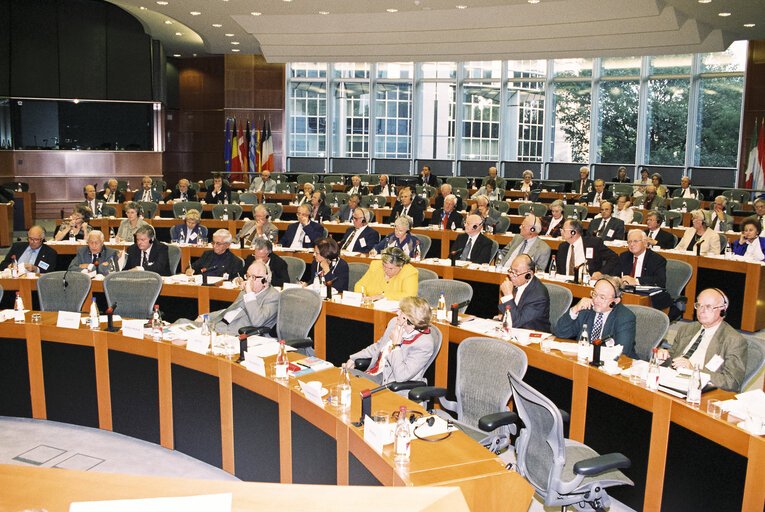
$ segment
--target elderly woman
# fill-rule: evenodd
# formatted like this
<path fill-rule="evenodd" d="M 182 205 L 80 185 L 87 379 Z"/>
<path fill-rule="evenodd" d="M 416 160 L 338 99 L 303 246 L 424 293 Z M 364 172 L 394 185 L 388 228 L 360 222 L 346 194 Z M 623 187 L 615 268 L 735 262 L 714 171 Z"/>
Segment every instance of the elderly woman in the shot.
<path fill-rule="evenodd" d="M 559 237 L 565 220 L 563 213 L 564 208 L 564 204 L 562 200 L 556 200 L 551 203 L 550 209 L 551 215 L 545 217 L 541 219 L 542 228 L 541 229 L 541 235 L 545 235 L 553 237 Z"/>
<path fill-rule="evenodd" d="M 634 217 L 634 213 L 630 203 L 629 198 L 625 195 L 619 195 L 616 201 L 616 210 L 613 215 L 625 223 L 631 223 Z"/>
<path fill-rule="evenodd" d="M 66 238 L 74 238 L 77 240 L 85 240 L 91 228 L 87 223 L 90 219 L 92 213 L 88 207 L 80 205 L 76 205 L 69 219 L 61 224 L 54 237 L 57 242 Z"/>
<path fill-rule="evenodd" d="M 741 238 L 733 243 L 733 253 L 744 257 L 744 258 L 756 261 L 765 261 L 765 238 L 761 237 L 761 225 L 756 217 L 748 217 L 742 221 L 740 226 L 741 232 Z"/>
<path fill-rule="evenodd" d="M 476 193 L 471 196 L 471 199 L 476 199 L 482 195 L 488 197 L 489 201 L 493 201 L 502 199 L 499 194 L 495 180 L 487 180 L 482 187 L 480 187 Z"/>
<path fill-rule="evenodd" d="M 700 255 L 720 255 L 721 249 L 719 234 L 713 230 L 707 228 L 706 221 L 706 216 L 703 211 L 698 209 L 691 212 L 692 222 L 692 227 L 687 229 L 679 243 L 677 244 L 676 249 L 688 251 L 696 252 L 696 246 L 700 244 Z"/>
<path fill-rule="evenodd" d="M 410 257 L 414 257 L 419 246 L 419 239 L 411 234 L 412 221 L 409 216 L 402 215 L 395 220 L 394 227 L 394 231 L 385 237 L 369 252 L 370 256 L 374 256 L 381 252 L 386 248 L 391 247 L 397 247 L 401 249 Z"/>
<path fill-rule="evenodd" d="M 338 244 L 332 237 L 319 238 L 314 245 L 314 259 L 309 269 L 309 276 L 319 276 L 326 282 L 331 282 L 333 290 L 340 291 L 344 291 L 348 289 L 349 279 L 349 265 L 340 256 L 340 252 Z M 311 283 L 300 282 L 304 286 L 309 286 Z"/>
<path fill-rule="evenodd" d="M 652 184 L 656 187 L 656 193 L 658 197 L 662 198 L 666 198 L 668 194 L 667 187 L 663 185 L 663 178 L 660 173 L 655 173 L 651 175 Z"/>
<path fill-rule="evenodd" d="M 125 204 L 125 215 L 127 218 L 121 222 L 116 237 L 116 242 L 133 242 L 133 236 L 139 227 L 149 225 L 143 219 L 139 218 L 141 211 L 141 207 L 138 202 L 130 201 Z"/>
<path fill-rule="evenodd" d="M 303 185 L 303 189 L 297 193 L 295 204 L 299 205 L 311 202 L 311 199 L 315 188 L 313 184 L 308 182 Z"/>
<path fill-rule="evenodd" d="M 275 243 L 278 237 L 278 228 L 270 222 L 270 215 L 265 205 L 261 204 L 255 207 L 253 211 L 254 220 L 245 222 L 241 229 L 237 234 L 237 238 L 244 239 L 245 243 L 251 243 L 254 238 L 263 238 Z"/>
<path fill-rule="evenodd" d="M 635 182 L 635 186 L 633 188 L 633 195 L 636 197 L 641 196 L 645 194 L 645 190 L 647 185 L 652 184 L 652 181 L 649 177 L 649 172 L 645 167 L 640 170 L 641 175 L 641 179 Z"/>
<path fill-rule="evenodd" d="M 356 359 L 371 358 L 370 365 L 364 373 L 354 370 L 356 374 L 372 380 L 381 385 L 391 382 L 417 380 L 422 379 L 435 348 L 433 335 L 430 326 L 431 312 L 429 304 L 424 299 L 414 296 L 408 296 L 401 299 L 397 316 L 390 320 L 382 337 L 379 341 L 358 352 L 351 355 L 347 363 L 347 368 L 354 369 Z"/>
<path fill-rule="evenodd" d="M 517 183 L 517 190 L 524 192 L 528 195 L 533 189 L 535 185 L 532 180 L 533 180 L 533 172 L 530 170 L 525 170 L 522 175 L 522 180 Z"/>
<path fill-rule="evenodd" d="M 200 224 L 200 220 L 201 216 L 199 211 L 195 209 L 191 209 L 186 212 L 185 222 L 174 226 L 171 230 L 171 240 L 186 243 L 190 243 L 194 244 L 198 243 L 200 239 L 207 239 L 208 231 L 206 227 Z"/>
<path fill-rule="evenodd" d="M 418 270 L 409 263 L 409 257 L 400 249 L 396 247 L 390 247 L 383 251 L 381 259 L 370 262 L 369 269 L 355 285 L 354 291 L 364 293 L 374 301 L 384 298 L 391 300 L 399 300 L 404 297 L 418 295 Z"/>

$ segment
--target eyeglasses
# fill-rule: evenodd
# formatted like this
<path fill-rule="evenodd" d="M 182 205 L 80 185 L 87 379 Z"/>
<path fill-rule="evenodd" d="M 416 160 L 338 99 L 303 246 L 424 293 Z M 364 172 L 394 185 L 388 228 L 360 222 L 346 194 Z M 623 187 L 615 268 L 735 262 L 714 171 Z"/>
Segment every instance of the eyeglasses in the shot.
<path fill-rule="evenodd" d="M 591 294 L 591 298 L 596 299 L 596 298 L 604 301 L 611 300 L 614 298 L 603 294 L 599 294 L 594 291 L 591 291 L 590 296 Z"/>
<path fill-rule="evenodd" d="M 225 246 L 230 244 L 230 242 L 221 242 L 215 241 L 213 244 L 213 245 L 218 246 Z"/>
<path fill-rule="evenodd" d="M 725 306 L 714 306 L 706 304 L 702 304 L 698 302 L 694 304 L 694 309 L 698 311 L 713 311 L 719 309 L 721 309 Z"/>
<path fill-rule="evenodd" d="M 254 275 L 248 274 L 245 276 L 249 279 L 260 279 L 265 278 L 265 276 L 259 275 Z"/>
<path fill-rule="evenodd" d="M 524 275 L 530 272 L 529 270 L 525 270 L 517 271 L 516 270 L 512 268 L 508 270 L 508 275 L 515 277 L 519 276 Z"/>
<path fill-rule="evenodd" d="M 31 242 L 39 242 L 43 240 L 43 238 L 38 238 L 28 237 L 28 241 Z"/>

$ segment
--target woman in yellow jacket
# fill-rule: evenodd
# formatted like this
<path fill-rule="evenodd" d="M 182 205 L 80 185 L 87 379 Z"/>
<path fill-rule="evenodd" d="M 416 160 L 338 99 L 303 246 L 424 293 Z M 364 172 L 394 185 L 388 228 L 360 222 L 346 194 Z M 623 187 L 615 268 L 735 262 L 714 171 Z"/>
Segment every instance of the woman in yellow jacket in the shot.
<path fill-rule="evenodd" d="M 381 260 L 372 261 L 368 270 L 355 285 L 354 292 L 363 292 L 374 301 L 384 298 L 390 300 L 399 300 L 404 297 L 418 295 L 418 270 L 409 263 L 410 259 L 399 247 L 388 247 L 381 254 Z"/>

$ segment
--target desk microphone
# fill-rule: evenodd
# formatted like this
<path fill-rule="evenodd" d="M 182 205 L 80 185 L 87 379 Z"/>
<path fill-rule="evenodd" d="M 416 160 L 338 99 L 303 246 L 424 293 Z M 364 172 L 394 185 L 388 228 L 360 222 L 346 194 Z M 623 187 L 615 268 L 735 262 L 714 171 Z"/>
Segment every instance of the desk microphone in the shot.
<path fill-rule="evenodd" d="M 352 425 L 358 427 L 363 426 L 365 416 L 371 416 L 371 395 L 380 391 L 387 389 L 387 385 L 382 385 L 371 390 L 367 389 L 360 391 L 361 401 L 361 413 L 360 418 L 358 422 L 353 422 Z"/>
<path fill-rule="evenodd" d="M 212 286 L 214 285 L 208 283 L 207 279 L 208 275 L 208 273 L 218 269 L 217 265 L 209 268 L 201 268 L 200 272 L 202 276 L 202 285 L 205 286 Z"/>
<path fill-rule="evenodd" d="M 113 324 L 113 317 L 114 311 L 117 306 L 116 301 L 112 306 L 107 308 L 106 312 L 107 318 L 107 327 L 105 330 L 108 332 L 117 332 L 120 328 L 116 328 Z"/>
<path fill-rule="evenodd" d="M 449 252 L 449 258 L 451 261 L 451 266 L 455 266 L 457 257 L 461 255 L 464 249 L 464 246 L 463 248 Z"/>

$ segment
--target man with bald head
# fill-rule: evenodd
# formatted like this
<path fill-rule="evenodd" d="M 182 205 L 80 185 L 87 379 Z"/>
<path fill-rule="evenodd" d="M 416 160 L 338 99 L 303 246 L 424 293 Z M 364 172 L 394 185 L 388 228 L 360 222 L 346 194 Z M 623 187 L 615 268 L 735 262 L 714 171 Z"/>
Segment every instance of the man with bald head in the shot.
<path fill-rule="evenodd" d="M 189 181 L 186 179 L 179 180 L 177 188 L 165 197 L 165 202 L 171 203 L 175 201 L 179 201 L 183 202 L 188 201 L 197 201 L 195 189 L 189 187 Z"/>
<path fill-rule="evenodd" d="M 499 256 L 499 264 L 504 268 L 509 268 L 512 262 L 521 254 L 527 254 L 535 263 L 536 267 L 542 270 L 546 269 L 550 258 L 551 252 L 550 246 L 538 237 L 541 231 L 541 219 L 532 214 L 525 217 L 521 224 L 519 235 L 515 235 L 510 243 L 504 247 Z"/>
<path fill-rule="evenodd" d="M 118 183 L 116 179 L 109 179 L 106 184 L 106 186 L 103 191 L 99 192 L 96 197 L 101 200 L 107 203 L 123 203 L 125 200 L 124 194 L 121 191 L 117 190 L 118 186 Z"/>
<path fill-rule="evenodd" d="M 434 209 L 431 219 L 431 223 L 434 225 L 439 225 L 443 229 L 452 229 L 450 230 L 462 229 L 464 222 L 462 215 L 457 209 L 457 204 L 458 198 L 452 194 L 448 194 L 443 200 L 443 207 Z"/>
<path fill-rule="evenodd" d="M 640 285 L 653 286 L 662 288 L 666 287 L 666 258 L 648 248 L 649 240 L 645 232 L 638 229 L 633 229 L 628 232 L 628 251 L 622 252 L 619 256 L 619 266 L 623 284 L 635 286 Z"/>
<path fill-rule="evenodd" d="M 466 220 L 465 232 L 458 236 L 450 248 L 451 253 L 456 255 L 457 259 L 469 261 L 475 263 L 489 263 L 493 255 L 491 252 L 493 246 L 492 240 L 482 234 L 483 222 L 482 218 L 476 214 L 469 214 Z"/>
<path fill-rule="evenodd" d="M 87 185 L 83 188 L 83 192 L 85 200 L 81 204 L 89 208 L 93 217 L 101 217 L 103 209 L 104 201 L 97 198 L 96 188 L 92 185 Z"/>
<path fill-rule="evenodd" d="M 589 223 L 588 234 L 592 236 L 597 236 L 605 241 L 624 240 L 625 234 L 625 226 L 624 221 L 613 216 L 613 204 L 608 201 L 600 201 L 600 216 L 595 218 Z"/>
<path fill-rule="evenodd" d="M 20 269 L 23 268 L 26 272 L 43 273 L 51 272 L 55 270 L 57 255 L 56 251 L 44 243 L 45 239 L 45 231 L 41 226 L 35 225 L 29 229 L 27 242 L 17 242 L 12 245 L 4 260 L 0 264 L 0 269 L 8 268 L 12 264 L 14 255 L 19 265 Z"/>
<path fill-rule="evenodd" d="M 612 201 L 613 199 L 612 195 L 605 189 L 605 182 L 601 178 L 594 181 L 593 190 L 580 198 L 579 203 L 582 204 L 588 204 L 594 206 L 600 206 L 603 201 Z"/>
<path fill-rule="evenodd" d="M 134 201 L 151 202 L 159 203 L 162 199 L 162 195 L 159 191 L 152 188 L 153 181 L 150 176 L 143 176 L 141 184 L 141 190 L 134 195 Z"/>
<path fill-rule="evenodd" d="M 89 232 L 87 238 L 87 246 L 79 248 L 75 256 L 69 265 L 68 270 L 83 270 L 94 271 L 102 275 L 107 275 L 110 271 L 110 261 L 113 269 L 118 269 L 118 263 L 119 255 L 117 251 L 104 245 L 105 239 L 102 231 L 93 229 Z"/>
<path fill-rule="evenodd" d="M 681 179 L 681 184 L 680 188 L 675 189 L 672 193 L 672 198 L 681 198 L 685 199 L 689 198 L 696 199 L 700 199 L 698 190 L 694 187 L 691 186 L 691 179 L 687 176 L 683 176 Z"/>

